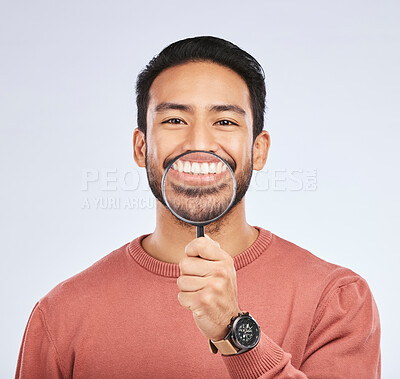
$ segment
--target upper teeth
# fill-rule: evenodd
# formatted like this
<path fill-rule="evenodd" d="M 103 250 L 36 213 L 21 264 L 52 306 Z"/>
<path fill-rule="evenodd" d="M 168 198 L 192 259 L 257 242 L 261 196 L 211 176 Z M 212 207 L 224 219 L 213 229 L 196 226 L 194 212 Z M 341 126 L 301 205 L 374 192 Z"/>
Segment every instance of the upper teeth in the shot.
<path fill-rule="evenodd" d="M 190 173 L 201 175 L 210 174 L 214 174 L 214 173 L 218 174 L 226 170 L 227 166 L 221 162 L 216 163 L 216 162 L 207 163 L 203 162 L 204 163 L 184 161 L 179 160 L 173 164 L 172 168 L 177 171 L 181 172 Z"/>

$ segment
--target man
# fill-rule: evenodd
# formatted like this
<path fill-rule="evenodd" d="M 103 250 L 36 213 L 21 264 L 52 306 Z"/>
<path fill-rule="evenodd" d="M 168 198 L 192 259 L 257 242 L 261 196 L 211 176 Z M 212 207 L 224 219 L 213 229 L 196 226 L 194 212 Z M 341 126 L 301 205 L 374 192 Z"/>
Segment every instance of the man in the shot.
<path fill-rule="evenodd" d="M 378 312 L 372 295 L 365 280 L 350 270 L 328 263 L 265 229 L 251 226 L 246 222 L 244 198 L 253 170 L 261 170 L 266 162 L 271 138 L 263 128 L 265 89 L 263 71 L 255 59 L 228 41 L 212 37 L 197 37 L 179 41 L 169 46 L 153 59 L 137 79 L 138 127 L 133 136 L 134 158 L 139 167 L 146 167 L 150 186 L 157 199 L 157 221 L 154 233 L 137 238 L 108 255 L 83 272 L 61 283 L 37 303 L 29 319 L 20 352 L 16 378 L 118 378 L 155 377 L 176 378 L 199 377 L 328 378 L 380 378 L 380 328 Z M 161 193 L 161 178 L 168 164 L 180 154 L 195 150 L 215 153 L 226 160 L 234 171 L 237 182 L 237 196 L 233 207 L 220 219 L 206 227 L 207 236 L 195 239 L 195 228 L 177 219 L 167 208 Z"/>

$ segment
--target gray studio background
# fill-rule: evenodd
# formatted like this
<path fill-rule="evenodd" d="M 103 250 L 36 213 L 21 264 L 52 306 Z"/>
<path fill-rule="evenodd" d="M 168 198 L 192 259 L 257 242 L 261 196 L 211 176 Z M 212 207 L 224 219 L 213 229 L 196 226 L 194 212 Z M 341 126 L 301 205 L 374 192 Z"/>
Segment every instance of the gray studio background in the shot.
<path fill-rule="evenodd" d="M 134 85 L 136 76 L 152 56 L 174 40 L 197 35 L 215 35 L 232 41 L 256 57 L 265 69 L 268 89 L 266 127 L 271 136 L 271 149 L 265 170 L 254 177 L 246 202 L 249 223 L 263 227 L 329 261 L 351 268 L 369 282 L 380 312 L 382 331 L 382 372 L 384 378 L 395 378 L 400 344 L 398 216 L 399 212 L 399 77 L 400 7 L 397 1 L 178 1 L 93 1 L 2 1 L 0 6 L 1 210 L 1 281 L 0 378 L 9 378 L 13 376 L 25 326 L 34 303 L 60 282 L 86 268 L 105 255 L 142 234 L 152 232 L 155 220 L 154 200 L 148 188 L 144 170 L 136 167 L 132 157 L 132 135 L 136 120 Z"/>

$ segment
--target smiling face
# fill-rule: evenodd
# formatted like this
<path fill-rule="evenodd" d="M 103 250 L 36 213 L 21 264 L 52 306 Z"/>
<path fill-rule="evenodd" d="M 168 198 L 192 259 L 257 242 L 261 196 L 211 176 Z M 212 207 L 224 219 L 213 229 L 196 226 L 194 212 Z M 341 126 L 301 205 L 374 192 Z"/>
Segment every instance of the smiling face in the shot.
<path fill-rule="evenodd" d="M 170 164 L 164 176 L 163 189 L 164 198 L 172 212 L 181 219 L 188 222 L 205 224 L 220 217 L 229 207 L 235 196 L 235 181 L 230 167 L 220 158 L 208 152 L 201 152 L 193 151 L 184 154 Z"/>
<path fill-rule="evenodd" d="M 190 62 L 166 69 L 154 81 L 150 89 L 147 113 L 147 134 L 145 144 L 143 133 L 136 131 L 135 148 L 135 159 L 139 165 L 143 167 L 143 160 L 138 155 L 145 156 L 150 187 L 158 200 L 164 203 L 161 194 L 161 179 L 165 169 L 172 160 L 182 153 L 195 150 L 210 151 L 225 159 L 234 171 L 238 187 L 236 203 L 240 202 L 246 191 L 252 174 L 253 142 L 253 118 L 248 88 L 244 80 L 235 72 L 226 67 L 208 62 Z M 208 162 L 187 162 L 191 170 L 215 168 Z"/>

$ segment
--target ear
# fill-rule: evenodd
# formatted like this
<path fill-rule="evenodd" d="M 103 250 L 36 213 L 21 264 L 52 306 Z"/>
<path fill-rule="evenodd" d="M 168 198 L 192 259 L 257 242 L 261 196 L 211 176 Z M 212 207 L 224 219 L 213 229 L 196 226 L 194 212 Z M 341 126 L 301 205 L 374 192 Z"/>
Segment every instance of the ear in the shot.
<path fill-rule="evenodd" d="M 146 144 L 145 137 L 144 133 L 137 128 L 134 130 L 133 137 L 133 149 L 134 159 L 138 166 L 141 167 L 145 167 L 146 148 Z"/>
<path fill-rule="evenodd" d="M 267 131 L 263 130 L 256 138 L 253 145 L 253 169 L 259 171 L 263 168 L 267 160 L 268 153 L 270 145 L 270 136 Z"/>

